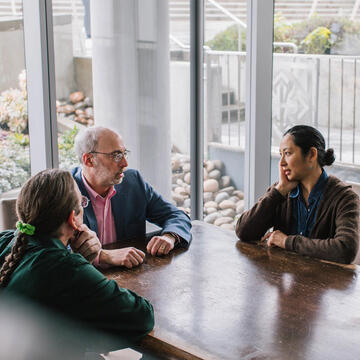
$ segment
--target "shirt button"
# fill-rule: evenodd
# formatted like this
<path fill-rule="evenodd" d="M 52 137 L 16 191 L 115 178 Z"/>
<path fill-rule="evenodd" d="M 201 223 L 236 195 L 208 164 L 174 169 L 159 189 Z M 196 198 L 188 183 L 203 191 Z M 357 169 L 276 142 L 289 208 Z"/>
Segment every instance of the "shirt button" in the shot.
<path fill-rule="evenodd" d="M 308 212 L 310 212 L 310 209 L 307 209 Z"/>

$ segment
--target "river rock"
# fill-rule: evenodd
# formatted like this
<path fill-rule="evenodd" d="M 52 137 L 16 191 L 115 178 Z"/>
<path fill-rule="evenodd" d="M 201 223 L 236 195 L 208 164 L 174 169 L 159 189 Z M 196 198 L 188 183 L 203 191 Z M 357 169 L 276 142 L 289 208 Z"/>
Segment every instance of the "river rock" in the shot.
<path fill-rule="evenodd" d="M 185 189 L 183 187 L 179 186 L 175 188 L 174 192 L 178 194 L 183 196 L 186 195 L 187 195 L 187 193 Z"/>
<path fill-rule="evenodd" d="M 69 97 L 71 102 L 75 104 L 76 103 L 77 103 L 85 99 L 84 95 L 82 91 L 79 91 L 71 93 Z"/>
<path fill-rule="evenodd" d="M 92 98 L 86 97 L 85 97 L 84 101 L 86 105 L 86 106 L 91 107 L 93 104 L 92 100 L 90 99 Z"/>
<path fill-rule="evenodd" d="M 212 201 L 213 199 L 213 193 L 211 192 L 204 192 L 204 201 L 203 199 L 204 203 L 205 203 L 209 201 Z"/>
<path fill-rule="evenodd" d="M 203 179 L 204 181 L 208 179 L 209 177 L 207 170 L 204 168 L 203 171 Z"/>
<path fill-rule="evenodd" d="M 227 223 L 220 225 L 220 227 L 228 230 L 235 230 L 235 228 L 234 224 L 230 223 Z"/>
<path fill-rule="evenodd" d="M 188 208 L 190 208 L 191 204 L 191 200 L 188 198 L 184 200 L 183 207 Z"/>
<path fill-rule="evenodd" d="M 172 159 L 171 162 L 171 168 L 174 173 L 175 170 L 175 172 L 179 170 L 181 166 L 180 160 L 178 159 Z"/>
<path fill-rule="evenodd" d="M 75 117 L 75 121 L 76 121 L 84 125 L 87 125 L 88 123 L 88 122 L 85 116 L 77 116 Z"/>
<path fill-rule="evenodd" d="M 214 225 L 219 226 L 221 226 L 223 224 L 228 224 L 232 222 L 233 220 L 233 218 L 229 217 L 219 217 L 214 220 Z M 211 215 L 213 215 L 212 213 Z M 210 216 L 209 214 L 208 216 Z"/>
<path fill-rule="evenodd" d="M 189 172 L 185 174 L 184 179 L 185 183 L 190 185 L 191 181 L 191 176 L 190 172 Z"/>
<path fill-rule="evenodd" d="M 215 200 L 217 204 L 218 204 L 225 200 L 227 200 L 229 198 L 229 194 L 226 192 L 220 192 L 216 195 Z"/>
<path fill-rule="evenodd" d="M 213 161 L 215 168 L 221 171 L 222 171 L 223 167 L 223 162 L 220 160 L 213 160 Z"/>
<path fill-rule="evenodd" d="M 177 173 L 173 173 L 172 176 L 172 182 L 173 184 L 176 183 L 177 180 L 182 178 L 183 174 Z"/>
<path fill-rule="evenodd" d="M 58 109 L 58 112 L 61 113 L 63 113 L 67 115 L 71 114 L 75 112 L 75 110 L 74 106 L 73 106 L 69 104 L 66 105 L 62 106 L 61 105 Z"/>
<path fill-rule="evenodd" d="M 87 107 L 85 110 L 86 115 L 89 117 L 93 118 L 94 116 L 94 112 L 92 107 Z"/>
<path fill-rule="evenodd" d="M 180 178 L 181 179 L 177 179 L 176 182 L 177 185 L 182 186 L 184 185 L 184 181 Z"/>
<path fill-rule="evenodd" d="M 230 195 L 232 194 L 235 189 L 233 186 L 229 186 L 229 187 L 224 188 L 219 191 L 220 192 L 226 192 Z"/>
<path fill-rule="evenodd" d="M 178 206 L 179 206 L 183 205 L 184 201 L 183 195 L 182 197 L 181 195 L 174 192 L 173 191 L 172 196 L 173 200 L 175 200 L 177 205 Z"/>
<path fill-rule="evenodd" d="M 237 203 L 240 199 L 236 196 L 232 196 L 228 199 L 235 203 Z"/>
<path fill-rule="evenodd" d="M 88 126 L 93 126 L 94 124 L 94 119 L 90 118 L 88 120 Z"/>
<path fill-rule="evenodd" d="M 217 209 L 212 207 L 208 207 L 210 208 L 206 208 L 206 210 L 205 210 L 207 214 L 211 214 L 217 212 Z"/>
<path fill-rule="evenodd" d="M 217 169 L 212 170 L 211 172 L 209 172 L 208 176 L 209 178 L 219 180 L 221 176 L 221 172 Z"/>
<path fill-rule="evenodd" d="M 236 208 L 236 204 L 229 200 L 224 200 L 219 204 L 219 208 L 222 209 L 233 209 L 235 210 Z"/>
<path fill-rule="evenodd" d="M 76 109 L 78 110 L 75 110 L 75 114 L 79 116 L 82 115 L 85 117 L 86 117 L 86 115 L 84 111 L 80 109 Z"/>
<path fill-rule="evenodd" d="M 214 161 L 208 160 L 206 161 L 205 162 L 205 166 L 207 171 L 210 172 L 215 169 L 215 166 L 213 162 Z"/>
<path fill-rule="evenodd" d="M 185 173 L 190 172 L 190 163 L 186 162 L 183 164 L 183 170 Z"/>
<path fill-rule="evenodd" d="M 213 213 L 212 213 L 208 215 L 204 218 L 204 222 L 208 223 L 213 224 L 216 219 L 218 219 L 221 215 L 219 213 L 215 212 Z"/>
<path fill-rule="evenodd" d="M 229 217 L 234 218 L 234 217 L 236 214 L 234 209 L 228 208 L 229 209 L 222 210 L 220 211 L 221 215 L 225 217 Z"/>
<path fill-rule="evenodd" d="M 218 190 L 219 189 L 219 185 L 217 180 L 213 179 L 209 179 L 204 181 L 204 192 L 214 192 Z"/>
<path fill-rule="evenodd" d="M 235 190 L 233 193 L 233 195 L 240 197 L 238 198 L 240 199 L 244 199 L 244 195 L 243 191 L 239 190 Z"/>
<path fill-rule="evenodd" d="M 83 101 L 81 101 L 77 103 L 74 105 L 74 107 L 76 110 L 79 109 L 85 109 L 86 105 Z"/>
<path fill-rule="evenodd" d="M 209 201 L 205 203 L 204 206 L 206 208 L 211 208 L 209 207 L 217 208 L 218 206 L 218 204 L 214 201 Z"/>
<path fill-rule="evenodd" d="M 221 188 L 225 188 L 229 186 L 230 186 L 231 180 L 230 176 L 226 175 L 225 175 L 223 176 L 222 176 L 220 180 L 220 184 Z"/>
<path fill-rule="evenodd" d="M 236 212 L 237 214 L 241 214 L 244 210 L 244 200 L 239 200 L 236 204 Z"/>

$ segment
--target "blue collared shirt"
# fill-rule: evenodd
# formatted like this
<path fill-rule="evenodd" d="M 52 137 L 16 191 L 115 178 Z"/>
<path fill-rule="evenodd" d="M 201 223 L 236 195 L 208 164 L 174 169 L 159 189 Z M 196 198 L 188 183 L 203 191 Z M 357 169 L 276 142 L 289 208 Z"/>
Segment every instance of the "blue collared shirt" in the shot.
<path fill-rule="evenodd" d="M 292 200 L 292 235 L 297 234 L 309 237 L 310 234 L 315 222 L 318 205 L 321 199 L 323 192 L 325 186 L 327 182 L 328 176 L 324 168 L 319 179 L 311 191 L 308 200 L 308 205 L 307 207 L 304 199 L 300 185 L 300 184 L 293 190 L 291 191 L 290 196 Z"/>

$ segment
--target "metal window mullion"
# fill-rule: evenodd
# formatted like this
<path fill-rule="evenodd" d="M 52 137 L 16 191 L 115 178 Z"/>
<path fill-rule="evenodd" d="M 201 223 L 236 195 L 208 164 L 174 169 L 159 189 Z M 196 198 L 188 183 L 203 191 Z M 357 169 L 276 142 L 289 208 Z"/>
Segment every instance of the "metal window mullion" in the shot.
<path fill-rule="evenodd" d="M 271 130 L 272 108 L 272 60 L 273 26 L 274 6 L 273 1 L 263 0 L 247 0 L 247 35 L 246 84 L 246 136 L 245 159 L 245 185 L 244 189 L 245 195 L 245 207 L 249 208 L 263 195 L 270 183 L 271 171 Z"/>
<path fill-rule="evenodd" d="M 24 29 L 25 60 L 27 76 L 28 110 L 30 145 L 31 173 L 34 174 L 44 169 L 49 168 L 58 167 L 57 134 L 56 101 L 55 76 L 52 6 L 52 0 L 23 0 L 23 7 Z"/>
<path fill-rule="evenodd" d="M 203 139 L 204 135 L 203 126 L 203 70 L 203 52 L 204 26 L 204 0 L 190 0 L 190 158 L 191 180 L 191 220 L 202 220 L 203 216 Z"/>

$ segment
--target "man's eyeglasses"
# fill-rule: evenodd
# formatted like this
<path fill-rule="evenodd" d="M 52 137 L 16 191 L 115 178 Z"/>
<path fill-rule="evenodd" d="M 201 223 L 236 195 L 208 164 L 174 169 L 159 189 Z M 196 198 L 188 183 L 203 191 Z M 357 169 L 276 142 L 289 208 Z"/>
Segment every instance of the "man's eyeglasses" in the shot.
<path fill-rule="evenodd" d="M 81 204 L 82 208 L 86 208 L 88 206 L 90 201 L 87 197 L 82 195 L 81 200 Z"/>
<path fill-rule="evenodd" d="M 120 162 L 124 157 L 126 160 L 130 152 L 130 150 L 126 150 L 123 152 L 119 151 L 115 151 L 110 153 L 99 152 L 95 151 L 91 151 L 90 153 L 95 154 L 101 154 L 106 155 L 112 157 L 112 159 L 116 162 Z"/>

